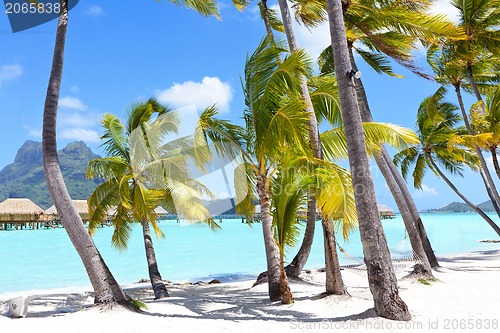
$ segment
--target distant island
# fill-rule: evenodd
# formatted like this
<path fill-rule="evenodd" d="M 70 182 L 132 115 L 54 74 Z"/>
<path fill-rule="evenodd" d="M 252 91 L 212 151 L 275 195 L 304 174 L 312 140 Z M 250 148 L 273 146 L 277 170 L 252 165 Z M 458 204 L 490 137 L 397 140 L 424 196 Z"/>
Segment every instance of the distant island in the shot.
<path fill-rule="evenodd" d="M 45 209 L 52 205 L 51 199 L 46 186 L 42 161 L 42 143 L 28 140 L 18 150 L 13 163 L 6 166 L 0 171 L 0 201 L 10 198 L 27 198 L 31 200 L 41 207 Z M 69 143 L 65 148 L 58 151 L 59 160 L 61 168 L 69 193 L 73 199 L 87 199 L 93 191 L 99 181 L 87 180 L 85 176 L 87 166 L 89 161 L 100 156 L 95 154 L 83 141 Z"/>
<path fill-rule="evenodd" d="M 469 212 L 473 212 L 472 208 L 468 205 L 464 203 L 458 202 L 453 202 L 441 208 L 437 209 L 430 209 L 422 211 L 424 212 L 433 212 L 452 213 Z M 478 207 L 482 210 L 486 212 L 490 212 L 495 210 L 492 204 L 491 200 L 489 200 L 478 205 Z"/>

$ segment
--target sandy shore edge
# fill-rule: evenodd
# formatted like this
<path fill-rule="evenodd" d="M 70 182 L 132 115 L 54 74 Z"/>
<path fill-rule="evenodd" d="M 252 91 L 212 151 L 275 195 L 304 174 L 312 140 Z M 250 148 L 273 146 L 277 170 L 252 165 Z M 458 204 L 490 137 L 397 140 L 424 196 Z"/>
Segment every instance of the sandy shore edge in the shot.
<path fill-rule="evenodd" d="M 405 323 L 392 321 L 377 317 L 373 309 L 373 301 L 367 285 L 366 273 L 362 270 L 345 269 L 342 276 L 351 297 L 330 297 L 319 299 L 315 297 L 323 291 L 324 273 L 315 270 L 302 274 L 303 281 L 291 281 L 291 288 L 296 300 L 295 304 L 283 306 L 277 303 L 270 303 L 267 298 L 267 284 L 252 288 L 253 280 L 216 284 L 173 284 L 169 286 L 170 298 L 154 301 L 148 283 L 136 284 L 125 288 L 131 296 L 144 302 L 148 307 L 142 315 L 125 311 L 102 312 L 91 306 L 93 298 L 67 300 L 71 292 L 83 296 L 84 290 L 73 290 L 69 293 L 62 292 L 58 297 L 41 297 L 30 301 L 28 317 L 16 320 L 0 315 L 0 327 L 7 332 L 62 332 L 71 326 L 71 332 L 104 332 L 108 331 L 133 332 L 194 332 L 201 329 L 205 332 L 235 331 L 248 332 L 262 331 L 295 332 L 332 331 L 375 331 L 441 332 L 497 331 L 500 327 L 500 311 L 496 305 L 500 297 L 499 279 L 500 275 L 500 249 L 476 252 L 440 258 L 441 267 L 433 273 L 437 280 L 425 282 L 412 279 L 400 279 L 407 273 L 397 270 L 399 292 L 412 313 L 413 319 Z"/>

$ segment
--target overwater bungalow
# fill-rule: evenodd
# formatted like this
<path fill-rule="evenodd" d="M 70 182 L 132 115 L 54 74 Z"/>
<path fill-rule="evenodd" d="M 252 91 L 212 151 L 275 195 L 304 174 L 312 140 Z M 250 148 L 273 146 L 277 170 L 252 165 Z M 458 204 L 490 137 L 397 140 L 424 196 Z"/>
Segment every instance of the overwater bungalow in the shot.
<path fill-rule="evenodd" d="M 81 217 L 84 222 L 87 222 L 89 219 L 89 212 L 88 207 L 87 200 L 72 200 L 73 203 L 78 213 Z M 59 219 L 56 207 L 53 205 L 46 210 L 44 214 L 47 216 L 49 216 L 51 220 L 57 220 Z"/>
<path fill-rule="evenodd" d="M 379 204 L 378 207 L 379 214 L 381 219 L 392 219 L 396 217 L 396 215 L 394 211 L 389 207 L 387 205 Z"/>
<path fill-rule="evenodd" d="M 45 221 L 43 215 L 44 212 L 42 208 L 37 205 L 30 200 L 25 198 L 10 198 L 0 203 L 0 230 L 6 230 L 10 228 L 21 229 L 25 228 L 38 229 Z"/>

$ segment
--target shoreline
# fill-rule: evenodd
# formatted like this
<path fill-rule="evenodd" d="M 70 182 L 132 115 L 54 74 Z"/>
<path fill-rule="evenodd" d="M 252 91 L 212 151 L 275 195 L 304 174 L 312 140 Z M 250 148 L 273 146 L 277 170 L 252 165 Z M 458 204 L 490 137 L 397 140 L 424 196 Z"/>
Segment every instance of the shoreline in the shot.
<path fill-rule="evenodd" d="M 167 286 L 186 285 L 191 285 L 196 286 L 200 284 L 205 284 L 212 280 L 219 280 L 221 284 L 227 284 L 247 282 L 254 282 L 260 273 L 227 273 L 215 274 L 202 277 L 198 277 L 172 281 L 168 279 L 164 280 Z M 19 296 L 28 297 L 35 295 L 62 294 L 89 293 L 93 292 L 89 281 L 86 285 L 78 285 L 55 288 L 39 289 L 30 289 L 15 291 L 0 292 L 0 302 Z M 497 241 L 493 242 L 489 241 L 492 246 L 496 246 L 496 249 L 480 250 L 465 252 L 460 252 L 442 255 L 437 255 L 438 261 L 442 261 L 457 260 L 474 256 L 478 254 L 490 255 L 498 254 L 500 257 L 500 246 Z M 138 281 L 129 283 L 121 283 L 122 289 L 134 289 L 141 285 L 145 288 L 150 287 L 148 278 L 142 278 Z M 325 268 L 321 267 L 310 268 L 306 266 L 303 270 L 303 274 L 306 272 L 319 272 Z M 356 265 L 341 265 L 343 271 Z M 356 257 L 360 262 L 362 265 L 362 258 Z M 398 258 L 398 256 L 394 256 L 393 260 Z M 148 280 L 146 282 L 141 280 Z"/>
<path fill-rule="evenodd" d="M 392 332 L 408 331 L 413 332 L 442 332 L 457 331 L 470 332 L 482 325 L 483 329 L 496 323 L 496 328 L 500 328 L 500 314 L 493 305 L 500 297 L 500 289 L 497 282 L 500 274 L 500 250 L 480 251 L 439 258 L 441 267 L 433 272 L 437 281 L 430 281 L 428 285 L 412 279 L 401 279 L 406 273 L 397 270 L 399 293 L 408 306 L 413 318 L 410 322 L 396 322 L 377 317 L 373 309 L 373 301 L 369 290 L 365 272 L 346 268 L 341 272 L 350 296 L 331 296 L 320 299 L 315 298 L 324 290 L 324 274 L 315 270 L 301 275 L 303 281 L 291 281 L 291 288 L 296 301 L 292 306 L 269 302 L 267 296 L 267 283 L 252 288 L 253 280 L 206 285 L 173 284 L 167 287 L 172 297 L 154 301 L 149 283 L 127 285 L 127 291 L 131 296 L 144 302 L 148 308 L 141 314 L 122 310 L 103 312 L 91 306 L 91 296 L 74 309 L 62 307 L 63 298 L 41 299 L 30 302 L 28 317 L 21 319 L 12 319 L 0 315 L 0 327 L 20 331 L 63 331 L 69 327 L 75 328 L 75 332 L 98 332 L 113 331 L 132 332 L 153 330 L 159 332 L 192 332 L 201 328 L 208 332 L 231 331 L 239 330 L 244 333 L 258 331 L 300 331 L 304 332 L 323 331 L 372 331 L 376 329 Z"/>
<path fill-rule="evenodd" d="M 207 283 L 211 280 L 220 280 L 221 283 L 226 284 L 241 282 L 255 281 L 260 272 L 256 273 L 224 273 L 178 280 L 171 280 L 167 279 L 163 281 L 168 283 L 167 287 L 173 285 L 195 285 L 200 282 Z M 16 297 L 21 296 L 27 297 L 35 295 L 56 294 L 60 294 L 65 293 L 69 294 L 76 293 L 90 293 L 92 289 L 89 281 L 84 285 L 77 285 L 62 287 L 42 289 L 29 289 L 14 291 L 10 291 L 2 292 L 0 289 L 0 302 Z M 480 253 L 491 253 L 500 252 L 500 246 L 497 241 L 487 241 L 496 249 L 478 250 L 467 252 L 460 252 L 441 255 L 437 255 L 438 261 L 453 258 L 465 257 Z M 123 289 L 132 289 L 138 285 L 144 284 L 147 286 L 150 281 L 146 278 L 142 278 L 138 281 L 121 283 Z M 310 271 L 317 272 L 325 267 L 317 267 L 311 268 L 306 266 L 302 272 Z M 345 265 L 341 264 L 341 268 L 349 268 L 355 266 L 351 264 Z M 354 257 L 362 264 L 362 258 Z M 395 255 L 392 257 L 396 259 L 400 256 Z M 144 282 L 140 280 L 146 280 L 149 282 Z M 484 242 L 479 240 L 476 242 Z"/>

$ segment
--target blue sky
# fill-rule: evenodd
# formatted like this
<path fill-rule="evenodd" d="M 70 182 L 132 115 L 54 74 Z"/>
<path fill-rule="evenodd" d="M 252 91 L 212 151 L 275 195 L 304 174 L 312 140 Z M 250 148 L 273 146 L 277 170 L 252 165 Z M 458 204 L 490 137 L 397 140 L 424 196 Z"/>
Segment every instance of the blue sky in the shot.
<path fill-rule="evenodd" d="M 102 2 L 82 1 L 70 12 L 58 123 L 59 148 L 74 140 L 83 140 L 99 154 L 99 119 L 103 113 L 110 112 L 123 118 L 132 103 L 154 96 L 163 102 L 178 107 L 195 104 L 199 110 L 216 102 L 221 110 L 221 117 L 241 123 L 241 117 L 244 106 L 240 80 L 246 56 L 257 46 L 265 32 L 255 3 L 242 13 L 237 11 L 228 0 L 220 1 L 222 21 L 201 16 L 193 11 L 167 3 L 150 0 L 142 1 Z M 54 21 L 26 31 L 12 34 L 7 17 L 2 11 L 0 19 L 0 110 L 2 117 L 0 168 L 12 162 L 18 148 L 28 139 L 40 141 L 43 106 L 52 57 L 56 25 Z M 404 75 L 404 80 L 380 76 L 371 71 L 359 62 L 375 121 L 395 123 L 414 129 L 416 111 L 420 102 L 439 88 L 436 84 L 419 78 L 397 66 L 394 71 Z M 459 200 L 444 183 L 432 174 L 425 176 L 423 191 L 412 190 L 418 207 L 422 209 L 440 207 L 450 202 Z M 296 26 L 300 44 L 315 58 L 329 43 L 329 28 L 325 24 L 312 31 Z M 467 170 L 463 179 L 453 178 L 461 189 L 476 203 L 487 199 L 477 174 Z M 374 176 L 379 202 L 396 207 L 380 173 L 374 169 Z M 446 1 L 440 1 L 435 10 L 455 17 Z M 423 52 L 416 51 L 416 57 L 424 64 Z M 470 96 L 466 100 L 468 107 L 474 101 Z M 451 93 L 448 101 L 457 103 Z"/>

